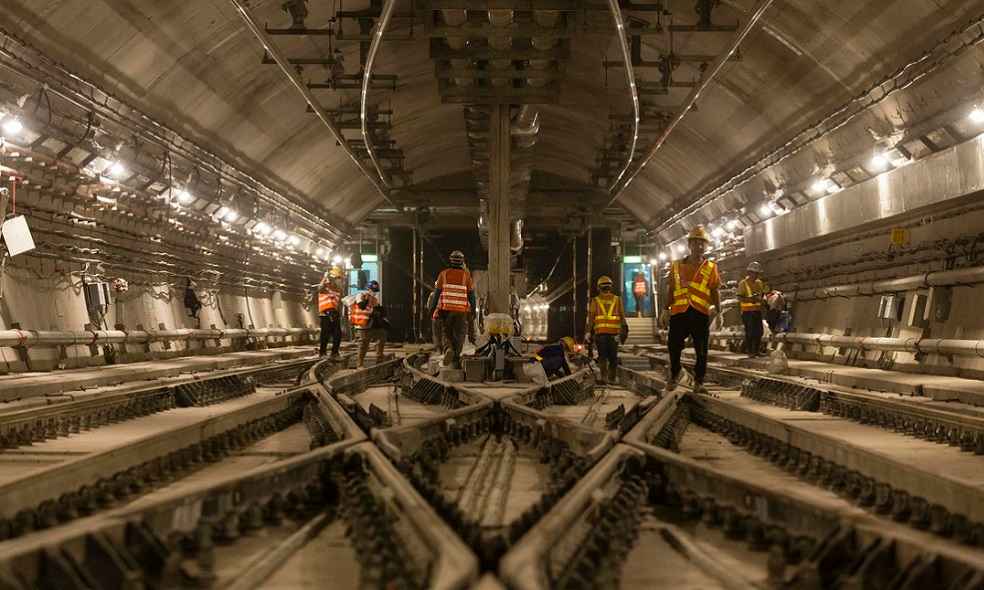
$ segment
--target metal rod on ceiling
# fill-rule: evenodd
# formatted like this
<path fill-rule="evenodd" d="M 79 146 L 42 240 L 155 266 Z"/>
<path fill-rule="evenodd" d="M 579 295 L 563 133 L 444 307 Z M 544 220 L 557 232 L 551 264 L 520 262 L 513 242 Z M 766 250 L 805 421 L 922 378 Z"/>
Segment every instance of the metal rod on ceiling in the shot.
<path fill-rule="evenodd" d="M 640 107 L 631 55 L 626 38 L 624 23 L 618 0 L 608 0 L 610 11 L 615 24 L 619 45 L 623 58 L 626 81 L 629 87 L 633 104 L 633 131 L 628 154 L 624 165 L 610 187 L 610 191 L 619 183 L 629 168 L 634 157 L 638 140 L 640 121 Z"/>
<path fill-rule="evenodd" d="M 381 185 L 374 172 L 361 162 L 350 147 L 338 127 L 313 95 L 311 91 L 300 78 L 291 68 L 287 60 L 275 46 L 269 40 L 263 28 L 259 26 L 241 0 L 230 0 L 249 29 L 272 58 L 283 74 L 302 96 L 315 114 L 328 129 L 347 156 L 364 174 L 372 185 L 390 206 L 402 212 L 404 210 L 391 200 L 385 188 Z"/>
<path fill-rule="evenodd" d="M 389 179 L 382 169 L 376 155 L 375 150 L 369 133 L 367 112 L 368 104 L 368 96 L 370 89 L 373 68 L 376 55 L 395 6 L 395 0 L 385 0 L 380 17 L 376 25 L 375 32 L 373 33 L 364 68 L 361 94 L 360 111 L 361 130 L 367 151 L 381 182 L 387 190 L 391 188 Z"/>
<path fill-rule="evenodd" d="M 728 62 L 744 40 L 775 0 L 762 0 L 751 16 L 749 20 L 738 33 L 727 51 L 721 54 L 709 69 L 701 81 L 692 91 L 682 107 L 663 130 L 645 157 L 640 160 L 628 175 L 613 185 L 610 190 L 611 198 L 604 208 L 611 207 L 619 197 L 621 193 L 638 175 L 654 157 L 676 127 L 693 107 L 704 91 Z M 610 3 L 618 0 L 609 0 Z"/>
<path fill-rule="evenodd" d="M 88 81 L 56 64 L 44 64 L 56 72 L 90 89 L 90 95 L 70 87 L 61 80 L 52 76 L 42 77 L 43 69 L 29 63 L 10 49 L 11 45 L 0 49 L 0 56 L 12 62 L 0 62 L 2 67 L 46 87 L 46 91 L 59 97 L 68 103 L 86 112 L 95 113 L 121 126 L 137 133 L 170 153 L 176 154 L 195 166 L 216 175 L 220 183 L 223 179 L 253 193 L 260 199 L 274 206 L 281 207 L 296 215 L 301 221 L 320 224 L 314 229 L 325 230 L 332 238 L 334 243 L 345 239 L 349 234 L 349 230 L 332 220 L 322 218 L 320 214 L 289 198 L 257 178 L 230 164 L 217 155 L 186 139 L 173 130 L 141 113 L 139 120 L 120 112 L 108 104 L 111 99 L 129 110 L 136 111 L 132 107 Z M 21 42 L 0 29 L 0 37 L 11 42 Z M 96 92 L 103 95 L 103 100 L 95 99 Z M 48 60 L 45 56 L 39 54 L 38 60 Z M 182 141 L 171 139 L 166 134 L 170 134 Z M 19 66 L 17 62 L 27 63 L 26 67 Z"/>

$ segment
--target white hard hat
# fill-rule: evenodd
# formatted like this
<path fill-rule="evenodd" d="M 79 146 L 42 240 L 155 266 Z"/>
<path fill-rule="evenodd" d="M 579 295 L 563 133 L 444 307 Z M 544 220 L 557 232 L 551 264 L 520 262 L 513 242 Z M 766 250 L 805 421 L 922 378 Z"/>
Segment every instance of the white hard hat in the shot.
<path fill-rule="evenodd" d="M 756 261 L 752 261 L 748 266 L 746 271 L 751 272 L 762 273 L 762 267 L 760 263 Z"/>

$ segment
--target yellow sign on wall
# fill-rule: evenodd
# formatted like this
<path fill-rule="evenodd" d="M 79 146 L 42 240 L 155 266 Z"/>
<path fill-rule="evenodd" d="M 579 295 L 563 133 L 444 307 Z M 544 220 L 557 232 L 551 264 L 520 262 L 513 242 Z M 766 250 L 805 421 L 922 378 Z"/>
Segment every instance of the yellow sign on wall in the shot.
<path fill-rule="evenodd" d="M 900 246 L 904 246 L 909 244 L 910 234 L 908 229 L 900 228 L 893 228 L 891 231 L 891 241 L 893 245 Z"/>

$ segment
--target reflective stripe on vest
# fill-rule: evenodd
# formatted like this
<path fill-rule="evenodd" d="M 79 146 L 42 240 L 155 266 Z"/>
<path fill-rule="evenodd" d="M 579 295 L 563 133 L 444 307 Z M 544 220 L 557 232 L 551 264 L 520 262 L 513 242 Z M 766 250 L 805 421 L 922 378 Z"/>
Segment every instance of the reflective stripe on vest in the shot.
<path fill-rule="evenodd" d="M 640 295 L 645 294 L 647 290 L 646 286 L 646 282 L 643 280 L 639 280 L 634 283 L 633 292 Z"/>
<path fill-rule="evenodd" d="M 674 284 L 673 301 L 671 308 L 671 315 L 687 312 L 687 307 L 692 307 L 699 312 L 709 316 L 710 298 L 710 278 L 715 268 L 715 263 L 704 259 L 687 285 L 682 284 L 679 268 L 682 262 L 676 261 L 672 266 Z"/>
<path fill-rule="evenodd" d="M 756 301 L 752 302 L 740 299 L 740 306 L 741 312 L 752 312 L 761 310 L 761 300 L 764 290 L 764 285 L 760 279 L 757 279 L 753 282 L 746 278 L 739 283 L 739 296 L 748 298 L 757 297 Z"/>
<path fill-rule="evenodd" d="M 368 304 L 365 309 L 360 309 L 357 301 L 351 305 L 349 315 L 351 324 L 356 327 L 363 328 L 367 326 L 373 309 L 377 303 L 375 297 L 369 294 L 368 300 Z"/>
<path fill-rule="evenodd" d="M 468 312 L 470 309 L 468 298 L 468 283 L 469 275 L 466 271 L 459 269 L 448 269 L 442 272 L 444 279 L 438 306 L 439 310 L 455 312 Z"/>
<path fill-rule="evenodd" d="M 322 314 L 328 311 L 337 309 L 339 304 L 339 293 L 332 291 L 325 292 L 319 292 L 318 299 L 318 311 Z"/>
<path fill-rule="evenodd" d="M 610 299 L 610 306 L 606 309 L 605 304 L 601 297 L 596 297 L 595 302 L 597 309 L 596 315 L 594 321 L 594 332 L 600 334 L 616 334 L 620 333 L 621 327 L 621 318 L 617 310 L 619 299 L 616 295 Z"/>

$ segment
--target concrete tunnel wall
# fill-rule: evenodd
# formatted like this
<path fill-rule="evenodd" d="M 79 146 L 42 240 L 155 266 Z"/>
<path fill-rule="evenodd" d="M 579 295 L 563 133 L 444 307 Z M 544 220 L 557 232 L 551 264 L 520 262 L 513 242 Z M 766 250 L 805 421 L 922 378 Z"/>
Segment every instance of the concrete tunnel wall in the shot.
<path fill-rule="evenodd" d="M 132 285 L 126 293 L 114 297 L 105 318 L 105 326 L 112 330 L 118 324 L 128 331 L 142 327 L 149 330 L 214 327 L 220 329 L 247 327 L 263 328 L 276 327 L 286 328 L 317 327 L 316 309 L 307 299 L 279 292 L 233 292 L 225 290 L 214 293 L 201 289 L 195 290 L 202 304 L 198 320 L 189 316 L 184 305 L 184 287 Z M 8 267 L 3 277 L 3 297 L 0 301 L 0 329 L 10 329 L 17 325 L 24 330 L 83 330 L 90 321 L 79 279 L 73 274 L 70 280 L 64 273 L 42 278 L 26 268 Z M 28 349 L 26 363 L 18 351 L 9 347 L 0 347 L 0 370 L 47 370 L 60 366 L 68 367 L 101 364 L 105 362 L 101 354 L 94 356 L 88 345 L 65 346 L 64 359 L 58 347 L 36 347 Z M 151 353 L 178 354 L 203 348 L 203 341 L 189 340 L 171 342 L 169 350 L 162 341 L 149 344 Z M 126 354 L 138 355 L 147 352 L 142 344 L 126 344 Z M 231 339 L 221 340 L 222 347 L 231 346 Z M 206 346 L 214 348 L 214 341 Z"/>

